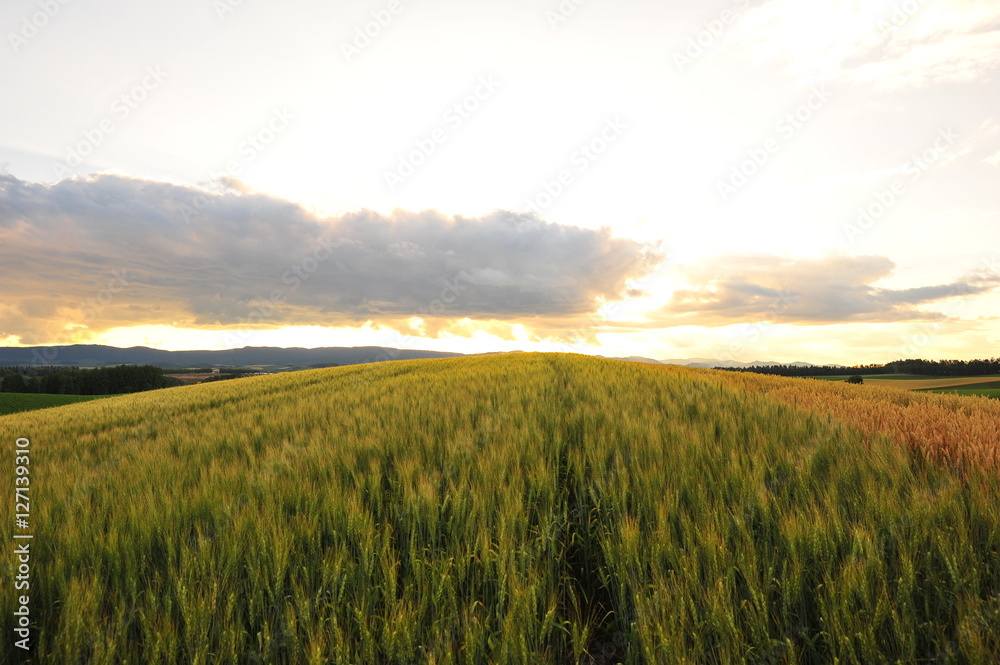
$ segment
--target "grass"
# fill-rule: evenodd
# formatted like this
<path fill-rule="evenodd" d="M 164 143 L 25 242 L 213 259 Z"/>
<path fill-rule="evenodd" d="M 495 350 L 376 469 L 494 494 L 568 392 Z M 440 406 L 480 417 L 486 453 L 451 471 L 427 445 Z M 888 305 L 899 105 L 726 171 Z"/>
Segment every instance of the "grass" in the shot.
<path fill-rule="evenodd" d="M 6 415 L 21 412 L 60 406 L 99 399 L 105 396 L 81 395 L 59 395 L 24 393 L 0 393 L 0 415 Z"/>
<path fill-rule="evenodd" d="M 140 663 L 765 663 L 992 662 L 1000 647 L 1000 485 L 996 472 L 936 464 L 878 430 L 867 431 L 820 411 L 783 402 L 778 384 L 730 383 L 724 373 L 652 366 L 561 354 L 518 354 L 345 367 L 170 389 L 0 418 L 4 440 L 32 438 L 32 602 L 37 662 Z M 0 632 L 13 633 L 14 593 L 0 595 Z M 958 397 L 902 394 L 951 408 Z M 0 645 L 4 663 L 14 659 L 12 639 Z M 11 589 L 12 567 L 2 567 L 0 585 Z M 868 387 L 800 382 L 837 390 Z"/>

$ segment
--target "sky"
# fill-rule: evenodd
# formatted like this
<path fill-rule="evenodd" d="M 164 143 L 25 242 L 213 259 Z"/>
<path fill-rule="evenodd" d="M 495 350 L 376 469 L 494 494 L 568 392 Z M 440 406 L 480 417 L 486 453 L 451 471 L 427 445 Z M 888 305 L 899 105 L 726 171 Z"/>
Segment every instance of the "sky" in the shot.
<path fill-rule="evenodd" d="M 996 358 L 1000 333 L 1000 3 L 938 0 L 714 0 L 710 2 L 560 0 L 378 0 L 371 2 L 206 0 L 142 3 L 113 0 L 5 0 L 0 12 L 0 328 L 0 346 L 90 343 L 170 349 L 374 345 L 463 352 L 539 350 L 657 358 L 877 363 L 903 358 Z"/>

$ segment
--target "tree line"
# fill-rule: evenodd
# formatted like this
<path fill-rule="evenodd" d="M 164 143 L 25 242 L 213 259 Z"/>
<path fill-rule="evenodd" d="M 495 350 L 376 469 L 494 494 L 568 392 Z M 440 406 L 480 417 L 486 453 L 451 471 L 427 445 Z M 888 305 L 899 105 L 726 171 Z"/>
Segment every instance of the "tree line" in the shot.
<path fill-rule="evenodd" d="M 949 360 L 935 361 L 919 359 L 899 360 L 884 364 L 857 365 L 850 367 L 837 366 L 833 367 L 821 366 L 773 365 L 768 366 L 731 368 L 727 367 L 716 367 L 715 369 L 794 377 L 839 376 L 846 374 L 870 375 L 883 374 L 909 374 L 933 376 L 963 377 L 1000 374 L 1000 358 L 963 361 L 964 360 Z"/>
<path fill-rule="evenodd" d="M 87 395 L 103 395 L 132 393 L 168 387 L 183 384 L 179 380 L 165 376 L 162 368 L 150 365 L 121 365 L 113 367 L 82 369 L 50 366 L 36 367 L 0 367 L 0 392 Z"/>

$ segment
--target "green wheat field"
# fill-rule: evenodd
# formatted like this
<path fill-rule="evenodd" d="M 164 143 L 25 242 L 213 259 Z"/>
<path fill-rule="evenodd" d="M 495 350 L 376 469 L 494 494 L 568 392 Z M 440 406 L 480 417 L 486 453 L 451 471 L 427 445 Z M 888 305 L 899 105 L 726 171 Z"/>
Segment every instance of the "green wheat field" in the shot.
<path fill-rule="evenodd" d="M 14 439 L 31 438 L 33 663 L 332 663 L 341 664 L 992 663 L 1000 653 L 1000 483 L 996 469 L 953 468 L 921 457 L 897 441 L 717 380 L 715 374 L 563 354 L 532 353 L 352 366 L 176 388 L 0 417 L 12 496 Z M 14 558 L 0 569 L 2 662 L 14 662 Z"/>

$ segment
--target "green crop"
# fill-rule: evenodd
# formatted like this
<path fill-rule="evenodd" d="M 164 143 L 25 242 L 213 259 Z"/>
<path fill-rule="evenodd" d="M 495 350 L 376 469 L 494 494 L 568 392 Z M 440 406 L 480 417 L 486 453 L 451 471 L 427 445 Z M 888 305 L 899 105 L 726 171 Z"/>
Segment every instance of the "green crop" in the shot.
<path fill-rule="evenodd" d="M 32 440 L 32 655 L 36 663 L 349 663 L 524 664 L 992 662 L 1000 648 L 1000 488 L 996 473 L 932 463 L 892 439 L 701 373 L 564 354 L 516 354 L 335 368 L 156 391 L 0 418 L 0 434 L 10 451 L 17 436 Z M 5 663 L 15 659 L 13 558 L 0 569 L 0 653 Z"/>

